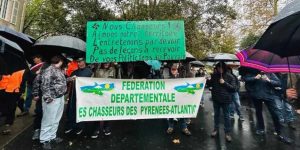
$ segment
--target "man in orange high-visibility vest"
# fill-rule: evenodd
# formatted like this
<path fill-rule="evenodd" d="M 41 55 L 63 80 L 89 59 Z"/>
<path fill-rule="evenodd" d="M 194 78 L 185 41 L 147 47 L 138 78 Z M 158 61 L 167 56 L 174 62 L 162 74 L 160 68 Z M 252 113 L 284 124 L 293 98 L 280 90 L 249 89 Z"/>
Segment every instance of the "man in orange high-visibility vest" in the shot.
<path fill-rule="evenodd" d="M 25 73 L 25 70 L 20 70 L 13 73 L 8 77 L 7 77 L 5 82 L 7 81 L 2 88 L 5 87 L 4 91 L 5 95 L 3 102 L 3 105 L 6 109 L 4 116 L 6 117 L 5 124 L 6 128 L 2 131 L 2 134 L 8 134 L 11 132 L 10 127 L 13 123 L 15 118 L 15 114 L 17 103 L 20 99 L 20 97 L 24 91 L 25 89 L 25 82 L 27 79 L 26 75 L 29 73 Z M 27 69 L 26 72 L 28 72 Z M 3 80 L 2 78 L 1 82 Z"/>

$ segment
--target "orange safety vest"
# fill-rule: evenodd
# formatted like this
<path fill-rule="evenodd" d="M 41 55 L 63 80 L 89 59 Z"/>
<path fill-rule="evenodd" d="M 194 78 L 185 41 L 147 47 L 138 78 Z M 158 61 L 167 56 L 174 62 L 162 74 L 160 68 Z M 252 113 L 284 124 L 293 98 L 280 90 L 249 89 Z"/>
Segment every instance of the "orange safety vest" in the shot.
<path fill-rule="evenodd" d="M 9 93 L 18 93 L 20 92 L 19 89 L 21 85 L 23 77 L 23 75 L 25 71 L 26 70 L 19 70 L 21 71 L 14 72 L 10 77 L 6 88 L 5 91 Z"/>
<path fill-rule="evenodd" d="M 66 71 L 67 76 L 70 77 L 73 71 L 77 70 L 78 69 L 78 65 L 77 61 L 73 61 L 69 63 Z"/>
<path fill-rule="evenodd" d="M 6 89 L 7 86 L 9 81 L 10 75 L 3 75 L 1 80 L 0 81 L 0 90 L 2 90 Z"/>

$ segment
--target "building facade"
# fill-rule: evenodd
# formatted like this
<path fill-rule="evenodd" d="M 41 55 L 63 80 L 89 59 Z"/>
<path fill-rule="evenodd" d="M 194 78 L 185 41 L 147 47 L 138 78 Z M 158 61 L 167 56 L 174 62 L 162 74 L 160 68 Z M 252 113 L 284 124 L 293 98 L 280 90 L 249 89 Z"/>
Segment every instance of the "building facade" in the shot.
<path fill-rule="evenodd" d="M 4 25 L 9 27 L 17 31 L 21 32 L 23 28 L 24 22 L 25 13 L 26 3 L 27 0 L 0 0 L 0 25 Z"/>

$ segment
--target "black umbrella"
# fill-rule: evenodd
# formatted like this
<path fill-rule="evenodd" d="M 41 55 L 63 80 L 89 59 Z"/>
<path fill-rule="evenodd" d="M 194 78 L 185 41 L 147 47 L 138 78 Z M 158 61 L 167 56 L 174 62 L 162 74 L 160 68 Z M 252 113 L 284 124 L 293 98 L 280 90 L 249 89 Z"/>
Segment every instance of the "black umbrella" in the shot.
<path fill-rule="evenodd" d="M 265 32 L 259 40 L 254 47 L 254 49 L 266 50 L 279 55 L 280 57 L 295 56 L 300 55 L 300 0 L 295 0 L 282 9 L 282 11 L 274 18 L 272 23 Z"/>
<path fill-rule="evenodd" d="M 4 26 L 0 25 L 0 36 L 1 36 L 9 40 L 14 42 L 19 45 L 22 49 L 23 51 L 24 49 L 24 54 L 28 61 L 32 61 L 30 59 L 33 54 L 31 50 L 33 43 L 34 45 L 35 40 L 34 38 L 26 34 L 18 32 L 6 26 Z"/>
<path fill-rule="evenodd" d="M 0 72 L 2 74 L 10 74 L 16 71 L 28 68 L 27 64 L 25 59 L 23 50 L 19 47 L 19 45 L 11 41 L 0 36 L 0 67 L 1 65 Z"/>
<path fill-rule="evenodd" d="M 0 25 L 0 35 L 5 38 L 10 40 L 16 43 L 21 47 L 26 46 L 31 46 L 34 42 L 35 41 L 31 40 L 29 36 L 23 33 L 18 32 L 6 26 L 4 26 Z"/>
<path fill-rule="evenodd" d="M 201 61 L 217 62 L 217 61 L 232 62 L 236 62 L 240 60 L 233 54 L 227 53 L 214 53 L 216 54 L 212 54 L 207 57 Z"/>
<path fill-rule="evenodd" d="M 188 52 L 186 52 L 186 61 L 195 61 L 196 59 L 193 55 Z"/>
<path fill-rule="evenodd" d="M 57 55 L 63 53 L 64 53 L 69 56 L 81 56 L 85 54 L 86 47 L 86 43 L 82 40 L 78 38 L 70 36 L 63 35 L 61 36 L 53 36 L 46 39 L 35 44 L 34 44 L 33 48 L 35 52 L 46 55 L 47 56 L 52 55 L 50 56 Z"/>
<path fill-rule="evenodd" d="M 186 55 L 185 59 L 179 60 L 162 60 L 162 62 L 175 63 L 181 62 L 186 63 L 188 63 L 192 61 L 196 61 L 197 60 L 193 55 L 186 51 L 185 54 Z"/>
<path fill-rule="evenodd" d="M 35 38 L 31 36 L 26 34 L 26 35 L 34 44 L 36 41 L 36 39 Z"/>
<path fill-rule="evenodd" d="M 193 66 L 200 67 L 204 67 L 206 65 L 200 61 L 192 61 L 189 63 Z"/>
<path fill-rule="evenodd" d="M 234 55 L 235 54 L 226 53 L 216 53 L 209 55 L 209 56 L 202 60 L 203 61 L 212 62 L 236 62 L 240 60 Z M 221 69 L 222 67 L 222 63 L 221 64 Z M 221 73 L 221 77 L 222 79 L 222 75 Z"/>

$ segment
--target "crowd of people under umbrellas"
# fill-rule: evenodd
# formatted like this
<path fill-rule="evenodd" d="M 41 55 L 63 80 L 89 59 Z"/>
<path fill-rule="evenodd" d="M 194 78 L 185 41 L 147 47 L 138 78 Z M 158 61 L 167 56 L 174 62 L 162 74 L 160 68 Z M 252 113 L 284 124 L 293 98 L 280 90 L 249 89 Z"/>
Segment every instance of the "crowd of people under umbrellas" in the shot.
<path fill-rule="evenodd" d="M 263 102 L 267 106 L 274 122 L 274 133 L 281 142 L 288 143 L 292 143 L 292 140 L 282 134 L 282 127 L 287 126 L 294 130 L 296 129 L 294 122 L 295 118 L 294 109 L 289 102 L 298 98 L 296 89 L 287 89 L 291 81 L 296 82 L 293 84 L 299 86 L 298 77 L 294 75 L 266 73 L 253 69 L 240 67 L 241 80 L 233 73 L 232 69 L 223 62 L 220 62 L 216 65 L 212 74 L 208 75 L 203 67 L 197 70 L 188 63 L 163 63 L 160 70 L 153 70 L 150 66 L 143 62 L 127 63 L 107 63 L 87 65 L 84 58 L 77 58 L 65 65 L 67 60 L 61 56 L 53 56 L 49 62 L 43 62 L 42 56 L 37 55 L 32 58 L 35 64 L 28 70 L 17 71 L 10 75 L 2 75 L 0 80 L 1 108 L 0 107 L 1 115 L 5 117 L 5 130 L 1 131 L 3 135 L 10 134 L 14 120 L 17 106 L 22 112 L 17 117 L 28 115 L 32 100 L 36 101 L 34 125 L 33 140 L 39 140 L 42 144 L 44 149 L 51 149 L 53 144 L 62 142 L 63 139 L 56 136 L 57 130 L 64 111 L 64 105 L 67 100 L 65 134 L 74 133 L 78 135 L 83 135 L 92 138 L 97 138 L 101 130 L 107 136 L 111 135 L 111 130 L 109 120 L 102 123 L 98 121 L 76 123 L 76 92 L 74 86 L 76 77 L 112 78 L 135 79 L 151 79 L 182 78 L 205 77 L 207 80 L 207 87 L 211 90 L 214 113 L 214 129 L 211 135 L 213 138 L 219 133 L 220 111 L 223 110 L 225 136 L 226 142 L 231 142 L 231 119 L 234 119 L 234 114 L 236 111 L 240 121 L 244 121 L 240 108 L 239 90 L 240 86 L 240 80 L 245 82 L 246 89 L 252 100 L 256 113 L 257 120 L 256 124 L 257 126 L 256 135 L 265 135 L 265 129 L 262 111 Z M 191 120 L 184 118 L 169 118 L 166 132 L 171 135 L 174 131 L 174 120 L 178 120 L 183 134 L 189 136 L 193 135 L 188 128 Z M 200 106 L 204 107 L 204 98 L 202 97 Z M 100 125 L 103 125 L 102 129 Z"/>

